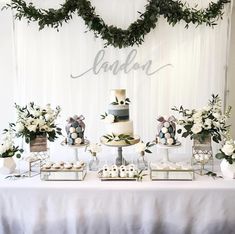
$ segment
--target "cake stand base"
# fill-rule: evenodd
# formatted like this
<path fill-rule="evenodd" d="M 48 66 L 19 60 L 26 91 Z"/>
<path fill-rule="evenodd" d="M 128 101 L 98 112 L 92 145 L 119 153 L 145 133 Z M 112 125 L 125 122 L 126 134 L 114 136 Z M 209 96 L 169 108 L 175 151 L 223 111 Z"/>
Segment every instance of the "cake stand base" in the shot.
<path fill-rule="evenodd" d="M 122 150 L 123 152 L 122 147 L 118 147 L 118 155 L 116 159 L 116 165 L 118 166 L 125 165 L 125 166 L 129 164 L 123 157 Z"/>

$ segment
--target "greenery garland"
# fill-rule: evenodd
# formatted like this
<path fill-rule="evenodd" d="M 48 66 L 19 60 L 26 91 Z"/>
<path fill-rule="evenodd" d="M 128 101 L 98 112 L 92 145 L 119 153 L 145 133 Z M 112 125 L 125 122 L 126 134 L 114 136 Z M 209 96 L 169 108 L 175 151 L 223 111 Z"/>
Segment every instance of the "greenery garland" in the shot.
<path fill-rule="evenodd" d="M 216 3 L 211 1 L 206 9 L 202 9 L 190 8 L 187 3 L 183 3 L 179 0 L 174 1 L 172 0 L 148 0 L 148 3 L 145 7 L 145 13 L 140 13 L 140 17 L 126 29 L 122 29 L 112 25 L 107 25 L 101 17 L 97 15 L 94 8 L 89 0 L 68 0 L 58 9 L 39 9 L 34 6 L 32 2 L 27 4 L 24 0 L 12 0 L 11 4 L 7 4 L 4 8 L 10 8 L 16 11 L 15 18 L 20 20 L 25 18 L 29 21 L 37 21 L 39 25 L 40 30 L 47 26 L 58 29 L 63 23 L 71 20 L 74 13 L 83 18 L 88 29 L 93 31 L 96 37 L 99 37 L 106 41 L 105 43 L 105 47 L 110 45 L 121 48 L 135 45 L 139 46 L 143 43 L 145 35 L 155 28 L 160 15 L 166 18 L 168 23 L 173 26 L 182 20 L 186 22 L 186 27 L 187 29 L 190 23 L 198 25 L 205 24 L 208 26 L 212 26 L 216 25 L 216 21 L 221 18 L 222 18 L 224 5 L 230 2 L 230 0 L 218 0 Z"/>

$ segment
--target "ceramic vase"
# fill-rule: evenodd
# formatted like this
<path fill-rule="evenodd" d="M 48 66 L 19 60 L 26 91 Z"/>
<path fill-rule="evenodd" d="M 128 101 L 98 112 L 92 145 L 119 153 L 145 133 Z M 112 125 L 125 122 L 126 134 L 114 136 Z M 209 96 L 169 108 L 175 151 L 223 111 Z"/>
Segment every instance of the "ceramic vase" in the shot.
<path fill-rule="evenodd" d="M 11 157 L 8 157 L 0 159 L 2 160 L 2 167 L 0 169 L 0 173 L 3 174 L 10 174 L 14 172 L 16 168 L 16 164 L 13 158 Z"/>
<path fill-rule="evenodd" d="M 224 178 L 227 179 L 234 179 L 235 177 L 235 163 L 231 164 L 229 164 L 229 162 L 225 159 L 224 158 L 221 162 L 220 166 L 221 170 L 222 173 Z"/>

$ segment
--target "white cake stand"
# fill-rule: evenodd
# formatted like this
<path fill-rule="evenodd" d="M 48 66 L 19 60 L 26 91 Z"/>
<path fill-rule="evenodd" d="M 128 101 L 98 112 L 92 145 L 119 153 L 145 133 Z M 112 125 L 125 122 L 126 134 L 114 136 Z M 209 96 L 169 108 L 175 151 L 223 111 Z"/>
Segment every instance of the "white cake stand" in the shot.
<path fill-rule="evenodd" d="M 116 147 L 117 149 L 118 155 L 116 159 L 116 165 L 119 166 L 124 165 L 128 165 L 128 162 L 124 159 L 123 154 L 123 149 L 121 148 L 131 146 L 136 144 L 139 143 L 140 139 L 140 137 L 135 135 L 133 140 L 130 140 L 130 144 L 125 143 L 125 141 L 112 141 L 108 142 L 106 141 L 108 140 L 103 137 L 100 138 L 101 143 L 107 146 L 112 147 Z"/>
<path fill-rule="evenodd" d="M 75 155 L 75 161 L 78 161 L 79 159 L 78 154 L 79 156 L 79 151 L 78 153 L 79 149 L 80 149 L 88 146 L 90 143 L 89 141 L 85 139 L 83 144 L 71 145 L 70 145 L 66 143 L 64 142 L 66 141 L 61 142 L 61 145 L 67 147 L 71 149 L 74 149 Z"/>
<path fill-rule="evenodd" d="M 176 142 L 176 144 L 174 145 L 169 145 L 159 144 L 161 143 L 156 144 L 157 148 L 162 149 L 166 152 L 165 153 L 162 159 L 161 158 L 161 162 L 167 163 L 165 162 L 171 162 L 169 158 L 169 150 L 175 149 L 181 147 L 181 143 L 180 142 Z"/>

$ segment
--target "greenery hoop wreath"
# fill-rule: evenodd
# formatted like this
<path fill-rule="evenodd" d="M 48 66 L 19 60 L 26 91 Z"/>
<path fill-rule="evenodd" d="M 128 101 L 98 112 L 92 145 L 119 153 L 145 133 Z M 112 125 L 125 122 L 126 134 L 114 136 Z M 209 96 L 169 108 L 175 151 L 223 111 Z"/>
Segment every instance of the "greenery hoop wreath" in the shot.
<path fill-rule="evenodd" d="M 112 25 L 107 25 L 101 17 L 97 15 L 94 8 L 89 0 L 68 0 L 58 9 L 39 9 L 34 6 L 32 2 L 27 4 L 24 0 L 12 0 L 10 4 L 8 4 L 3 8 L 10 8 L 16 11 L 15 18 L 19 20 L 26 18 L 29 22 L 34 21 L 38 22 L 40 30 L 47 26 L 49 26 L 58 30 L 61 25 L 65 22 L 66 23 L 71 20 L 74 13 L 83 18 L 88 29 L 94 32 L 95 36 L 99 37 L 105 41 L 105 47 L 111 45 L 115 47 L 122 48 L 135 45 L 140 46 L 144 41 L 145 35 L 155 28 L 160 16 L 164 16 L 169 24 L 173 26 L 182 20 L 186 22 L 186 27 L 187 29 L 190 23 L 197 25 L 205 24 L 213 27 L 220 18 L 222 19 L 224 6 L 231 1 L 227 0 L 219 0 L 216 2 L 210 2 L 208 7 L 204 9 L 197 9 L 197 5 L 193 8 L 189 7 L 187 3 L 183 3 L 179 0 L 174 1 L 172 0 L 148 0 L 144 13 L 138 12 L 140 14 L 139 18 L 126 29 L 122 29 Z"/>

